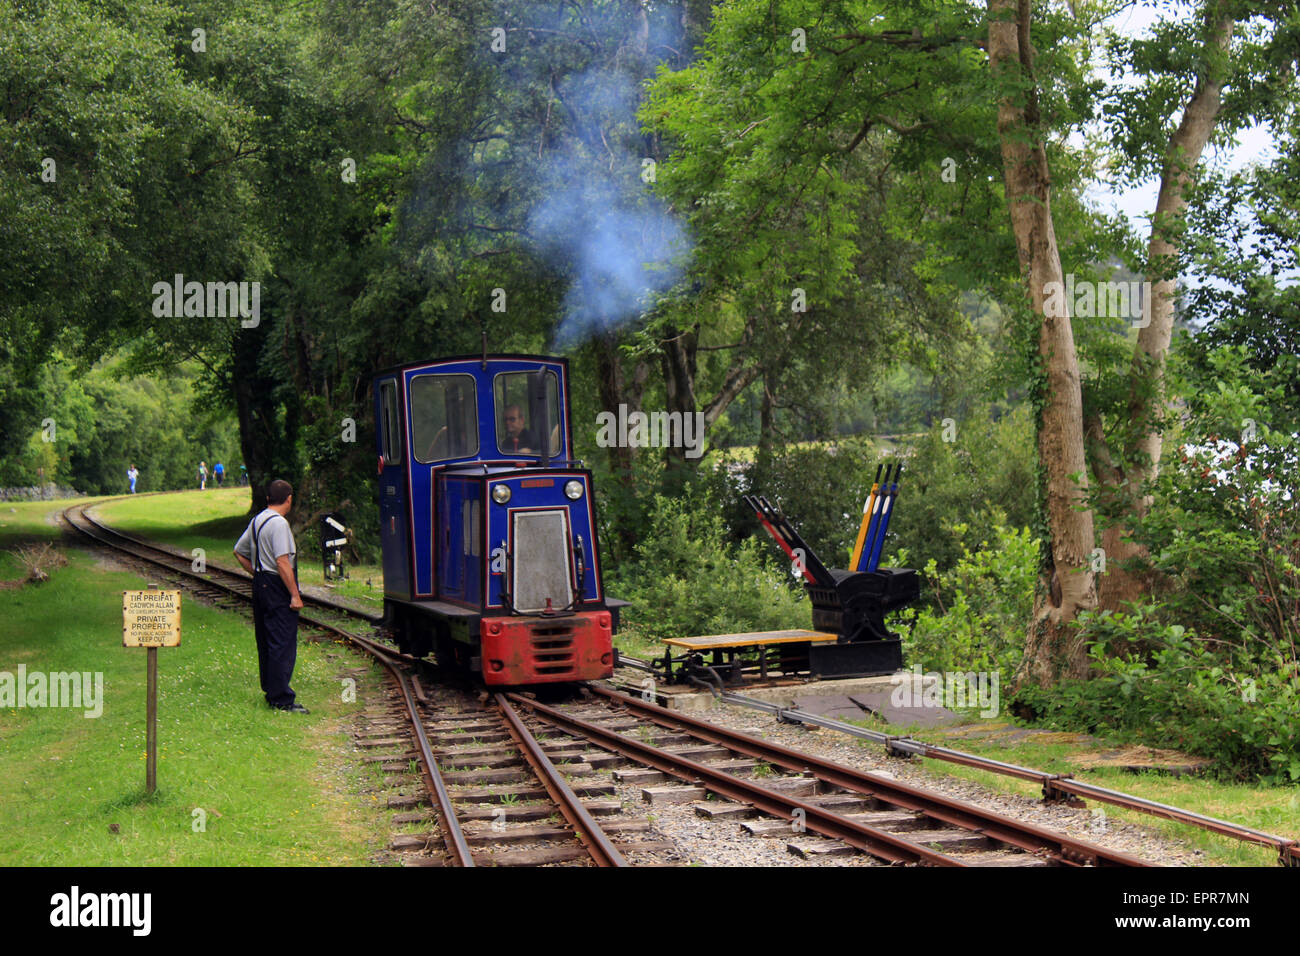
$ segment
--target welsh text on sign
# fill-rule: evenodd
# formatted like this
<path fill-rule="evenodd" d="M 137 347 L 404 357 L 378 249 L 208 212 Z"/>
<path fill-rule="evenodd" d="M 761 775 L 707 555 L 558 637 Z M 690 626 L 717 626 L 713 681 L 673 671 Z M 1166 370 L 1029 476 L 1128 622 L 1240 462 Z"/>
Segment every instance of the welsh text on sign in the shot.
<path fill-rule="evenodd" d="M 181 633 L 181 603 L 179 591 L 148 590 L 146 591 L 123 591 L 123 647 L 171 647 L 180 645 Z"/>

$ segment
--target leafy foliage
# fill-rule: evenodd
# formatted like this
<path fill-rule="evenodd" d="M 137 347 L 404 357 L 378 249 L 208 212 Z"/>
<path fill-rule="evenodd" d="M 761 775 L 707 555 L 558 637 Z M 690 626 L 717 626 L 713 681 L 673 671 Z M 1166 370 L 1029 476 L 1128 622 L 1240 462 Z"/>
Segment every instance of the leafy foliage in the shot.
<path fill-rule="evenodd" d="M 609 590 L 632 602 L 623 619 L 638 636 L 649 639 L 808 626 L 811 611 L 800 587 L 796 592 L 787 573 L 773 570 L 762 556 L 763 542 L 753 538 L 734 545 L 719 515 L 688 500 L 656 497 L 650 525 L 637 544 L 635 561 L 610 576 Z"/>
<path fill-rule="evenodd" d="M 1215 759 L 1215 772 L 1224 777 L 1293 784 L 1300 781 L 1300 734 L 1294 718 L 1300 703 L 1300 661 L 1278 657 L 1249 664 L 1225 662 L 1215 648 L 1179 624 L 1162 624 L 1160 609 L 1150 604 L 1127 614 L 1105 611 L 1080 618 L 1089 642 L 1096 676 L 1088 681 L 1065 682 L 1050 691 L 1025 688 L 1015 702 L 1056 726 L 1104 730 L 1159 747 L 1173 747 Z"/>
<path fill-rule="evenodd" d="M 53 422 L 51 442 L 46 440 L 48 432 L 38 424 L 26 437 L 22 454 L 0 457 L 0 486 L 26 486 L 53 482 L 91 494 L 124 493 L 128 488 L 127 469 L 134 464 L 139 470 L 138 492 L 194 487 L 198 461 L 223 462 L 229 482 L 237 480 L 240 459 L 237 427 L 228 410 L 205 401 L 194 392 L 198 372 L 191 364 L 165 376 L 130 376 L 119 358 L 113 358 L 78 377 L 67 361 L 49 361 L 38 374 L 39 413 Z"/>
<path fill-rule="evenodd" d="M 973 550 L 963 545 L 963 554 L 951 571 L 941 572 L 932 557 L 923 568 L 931 605 L 903 612 L 900 618 L 905 625 L 904 652 L 909 662 L 928 670 L 1000 672 L 1002 682 L 1009 682 L 1019 665 L 1024 648 L 1025 624 L 1032 610 L 1033 584 L 1037 574 L 1039 541 L 1025 528 L 1017 530 L 996 526 L 992 535 Z M 967 532 L 963 525 L 953 531 Z"/>

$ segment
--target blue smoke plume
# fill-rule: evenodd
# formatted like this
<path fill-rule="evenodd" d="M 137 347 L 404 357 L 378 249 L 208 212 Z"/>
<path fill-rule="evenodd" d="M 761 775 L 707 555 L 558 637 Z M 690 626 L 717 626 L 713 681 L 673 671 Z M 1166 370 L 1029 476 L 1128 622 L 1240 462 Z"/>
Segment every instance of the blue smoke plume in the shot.
<path fill-rule="evenodd" d="M 655 295 L 669 289 L 680 277 L 691 246 L 685 230 L 642 179 L 644 148 L 635 115 L 639 100 L 638 89 L 629 75 L 596 67 L 568 76 L 554 88 L 570 120 L 565 135 L 547 148 L 541 171 L 542 199 L 532 208 L 526 229 L 553 267 L 562 270 L 571 281 L 563 301 L 564 315 L 554 335 L 553 348 L 566 349 L 642 314 L 652 303 Z"/>

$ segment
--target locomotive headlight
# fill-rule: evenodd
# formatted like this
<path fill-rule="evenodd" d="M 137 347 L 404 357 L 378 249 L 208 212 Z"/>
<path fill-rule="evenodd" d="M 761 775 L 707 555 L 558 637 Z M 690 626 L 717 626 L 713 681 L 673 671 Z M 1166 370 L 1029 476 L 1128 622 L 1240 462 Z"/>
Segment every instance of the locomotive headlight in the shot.
<path fill-rule="evenodd" d="M 583 493 L 583 485 L 580 481 L 574 480 L 570 480 L 564 486 L 564 493 L 567 498 L 575 501 L 582 497 Z"/>
<path fill-rule="evenodd" d="M 507 484 L 499 483 L 492 486 L 491 496 L 494 502 L 503 505 L 507 504 L 511 498 L 511 490 Z"/>

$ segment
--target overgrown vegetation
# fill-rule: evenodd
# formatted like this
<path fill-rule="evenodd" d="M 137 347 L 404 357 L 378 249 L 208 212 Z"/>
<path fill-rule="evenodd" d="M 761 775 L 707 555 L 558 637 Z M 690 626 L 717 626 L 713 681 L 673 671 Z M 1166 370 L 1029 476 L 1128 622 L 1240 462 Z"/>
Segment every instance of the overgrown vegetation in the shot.
<path fill-rule="evenodd" d="M 1300 730 L 1295 721 L 1300 708 L 1300 664 L 1293 658 L 1237 660 L 1183 625 L 1161 623 L 1162 612 L 1148 605 L 1126 614 L 1105 611 L 1085 616 L 1080 625 L 1089 643 L 1095 675 L 1087 681 L 1067 681 L 1050 691 L 1022 688 L 1017 702 L 1050 725 L 1073 729 L 1099 730 L 1158 747 L 1171 747 L 1214 758 L 1216 774 L 1231 779 L 1258 779 L 1272 783 L 1300 783 Z"/>
<path fill-rule="evenodd" d="M 999 681 L 1004 687 L 1018 669 L 1024 650 L 1024 622 L 1030 614 L 1040 544 L 1027 529 L 1013 530 L 999 525 L 973 550 L 963 544 L 963 555 L 950 570 L 941 571 L 934 557 L 924 563 L 928 605 L 899 615 L 905 630 L 904 647 L 908 662 L 926 670 L 999 672 Z M 970 530 L 964 524 L 952 527 L 953 533 L 964 534 Z M 902 553 L 899 562 L 906 567 L 908 554 Z"/>

